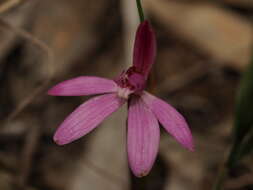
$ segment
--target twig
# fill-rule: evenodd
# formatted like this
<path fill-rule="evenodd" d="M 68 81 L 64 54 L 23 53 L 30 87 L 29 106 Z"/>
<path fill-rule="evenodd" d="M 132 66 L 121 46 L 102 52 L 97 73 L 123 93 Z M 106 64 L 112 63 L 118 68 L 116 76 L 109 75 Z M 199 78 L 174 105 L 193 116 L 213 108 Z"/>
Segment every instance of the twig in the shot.
<path fill-rule="evenodd" d="M 25 0 L 9 0 L 0 5 L 0 12 L 1 14 L 8 11 L 18 5 L 23 1 Z"/>
<path fill-rule="evenodd" d="M 25 188 L 31 169 L 33 162 L 33 158 L 37 147 L 39 143 L 40 131 L 39 125 L 38 122 L 30 122 L 30 125 L 33 125 L 28 130 L 26 134 L 25 142 L 22 153 L 21 157 L 19 170 L 20 172 L 18 178 L 18 186 L 22 188 Z"/>
<path fill-rule="evenodd" d="M 172 93 L 179 90 L 188 85 L 194 81 L 207 75 L 207 74 L 219 69 L 222 66 L 214 65 L 211 67 L 207 67 L 206 65 L 202 64 L 203 65 L 198 65 L 191 68 L 183 72 L 169 78 L 165 80 L 162 84 L 157 87 L 157 92 L 158 94 L 166 92 Z"/>
<path fill-rule="evenodd" d="M 41 86 L 37 88 L 32 92 L 31 91 L 30 95 L 23 100 L 8 117 L 6 120 L 6 124 L 7 123 L 14 118 L 27 107 L 32 100 L 36 97 L 47 87 L 50 82 L 52 78 L 54 69 L 53 70 L 54 56 L 52 52 L 52 51 L 45 43 L 38 39 L 28 32 L 22 29 L 17 28 L 14 26 L 13 26 L 2 18 L 0 16 L 0 27 L 1 25 L 0 29 L 5 30 L 10 30 L 15 33 L 22 38 L 30 42 L 35 46 L 37 47 L 45 53 L 48 59 L 49 64 L 47 64 L 48 66 L 48 75 L 47 77 Z"/>
<path fill-rule="evenodd" d="M 136 2 L 134 0 L 128 1 L 130 0 L 123 0 L 122 2 L 121 0 L 121 5 L 122 9 L 123 17 L 124 39 L 125 59 L 126 68 L 131 66 L 132 64 L 133 46 L 134 44 L 135 34 L 138 24 L 139 21 L 138 14 L 136 6 Z"/>

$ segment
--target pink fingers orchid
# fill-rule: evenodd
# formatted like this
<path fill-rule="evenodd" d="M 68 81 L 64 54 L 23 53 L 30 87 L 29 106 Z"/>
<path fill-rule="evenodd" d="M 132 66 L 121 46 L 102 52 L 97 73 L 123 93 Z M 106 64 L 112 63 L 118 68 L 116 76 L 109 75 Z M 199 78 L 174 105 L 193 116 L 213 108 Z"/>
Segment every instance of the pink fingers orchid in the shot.
<path fill-rule="evenodd" d="M 146 82 L 156 55 L 156 42 L 155 35 L 148 21 L 144 21 L 139 26 L 136 35 L 133 59 L 133 66 L 126 71 L 122 72 L 115 80 L 111 80 L 103 78 L 90 76 L 82 76 L 62 82 L 52 88 L 48 92 L 49 95 L 58 96 L 77 96 L 103 94 L 95 97 L 82 104 L 66 118 L 57 130 L 54 136 L 54 140 L 57 144 L 62 145 L 67 144 L 87 134 L 95 128 L 107 117 L 121 107 L 124 103 L 128 102 L 127 148 L 129 164 L 131 169 L 135 176 L 140 177 L 147 175 L 151 169 L 157 156 L 159 146 L 160 134 L 159 123 L 163 126 L 166 131 L 170 134 L 184 147 L 191 151 L 194 151 L 192 136 L 189 128 L 183 116 L 179 113 L 169 104 L 145 91 Z"/>

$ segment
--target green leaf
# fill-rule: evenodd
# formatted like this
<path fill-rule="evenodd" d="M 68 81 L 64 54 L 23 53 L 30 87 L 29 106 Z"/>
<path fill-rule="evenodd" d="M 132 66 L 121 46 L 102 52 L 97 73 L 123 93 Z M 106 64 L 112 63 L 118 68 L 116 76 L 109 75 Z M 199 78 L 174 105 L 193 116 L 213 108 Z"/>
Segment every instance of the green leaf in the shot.
<path fill-rule="evenodd" d="M 239 89 L 239 93 L 237 97 L 236 107 L 235 124 L 234 129 L 235 143 L 240 143 L 247 134 L 251 129 L 253 125 L 253 59 L 252 57 L 252 61 L 248 68 L 245 72 L 242 79 L 240 88 Z"/>
<path fill-rule="evenodd" d="M 236 108 L 234 128 L 234 141 L 227 162 L 227 167 L 229 168 L 233 168 L 240 159 L 251 152 L 251 148 L 252 142 L 250 135 L 250 131 L 252 131 L 253 121 L 253 57 L 252 55 L 252 60 L 250 64 L 244 74 L 242 78 L 238 94 L 236 101 Z"/>
<path fill-rule="evenodd" d="M 240 153 L 240 159 L 241 159 L 246 156 L 252 153 L 253 153 L 253 128 L 251 128 L 251 131 L 247 134 L 249 135 L 245 136 L 243 144 L 241 145 L 241 149 L 239 155 Z"/>

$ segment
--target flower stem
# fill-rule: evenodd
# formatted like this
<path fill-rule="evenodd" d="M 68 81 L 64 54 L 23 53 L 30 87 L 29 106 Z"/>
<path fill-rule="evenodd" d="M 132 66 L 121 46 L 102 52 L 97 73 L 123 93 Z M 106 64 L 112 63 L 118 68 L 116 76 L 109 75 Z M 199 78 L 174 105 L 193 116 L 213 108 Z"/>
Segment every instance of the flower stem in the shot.
<path fill-rule="evenodd" d="M 143 22 L 145 20 L 144 13 L 141 2 L 141 0 L 136 0 L 137 8 L 138 8 L 138 12 L 140 20 L 140 22 Z"/>

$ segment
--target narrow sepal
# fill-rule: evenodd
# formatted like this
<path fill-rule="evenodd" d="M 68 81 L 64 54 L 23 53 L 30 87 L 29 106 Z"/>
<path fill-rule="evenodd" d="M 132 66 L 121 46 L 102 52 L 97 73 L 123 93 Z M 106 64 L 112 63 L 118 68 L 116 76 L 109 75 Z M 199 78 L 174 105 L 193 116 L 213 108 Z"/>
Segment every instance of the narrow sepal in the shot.
<path fill-rule="evenodd" d="M 194 148 L 192 136 L 191 132 L 183 116 L 174 108 L 170 105 L 164 101 L 144 91 L 141 97 L 149 108 L 150 108 L 155 115 L 158 120 L 169 134 L 170 134 L 183 146 L 191 151 L 194 151 Z"/>
<path fill-rule="evenodd" d="M 49 95 L 58 96 L 77 96 L 90 95 L 106 93 L 116 92 L 117 88 L 117 84 L 112 80 L 107 79 L 98 77 L 90 76 L 80 76 L 82 77 L 78 77 L 68 80 L 64 81 L 51 88 L 48 92 Z"/>
<path fill-rule="evenodd" d="M 159 125 L 157 120 L 154 115 L 151 111 L 139 97 L 131 98 L 128 114 L 128 123 L 127 142 L 128 158 L 130 167 L 136 177 L 142 177 L 148 174 L 152 167 L 156 158 L 158 152 L 159 146 L 160 134 Z"/>
<path fill-rule="evenodd" d="M 98 96 L 89 100 L 81 105 L 73 112 L 66 118 L 57 130 L 54 136 L 54 140 L 57 144 L 62 145 L 67 144 L 87 134 L 96 127 L 107 117 L 114 112 L 120 107 L 122 106 L 125 100 L 118 98 L 116 94 L 107 94 L 105 95 Z"/>

